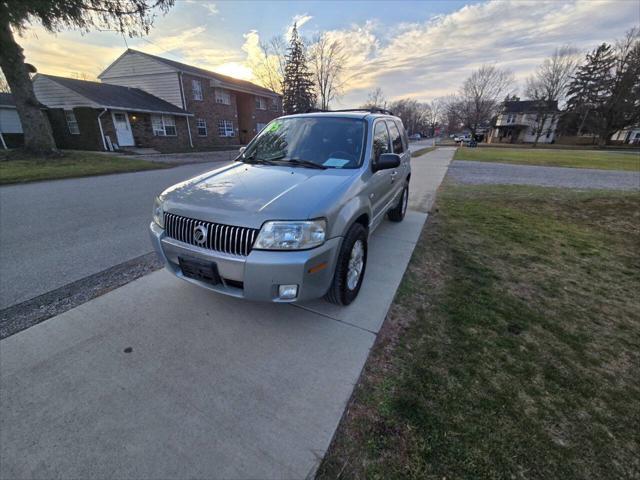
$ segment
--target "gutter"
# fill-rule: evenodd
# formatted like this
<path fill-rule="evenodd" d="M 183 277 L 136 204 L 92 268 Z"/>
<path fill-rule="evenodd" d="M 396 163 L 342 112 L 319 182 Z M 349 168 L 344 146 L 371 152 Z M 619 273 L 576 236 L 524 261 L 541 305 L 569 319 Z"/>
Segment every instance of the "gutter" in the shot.
<path fill-rule="evenodd" d="M 186 110 L 186 102 L 185 98 L 184 91 L 182 76 L 183 76 L 181 71 L 179 71 L 178 74 L 180 82 L 180 89 L 182 100 L 183 106 L 183 110 L 187 111 Z M 191 132 L 188 118 L 186 118 L 187 127 L 189 139 L 190 147 L 193 148 L 193 145 Z"/>
<path fill-rule="evenodd" d="M 107 108 L 104 108 L 102 112 L 97 116 L 97 119 L 103 145 L 104 151 L 108 151 L 101 121 L 101 116 L 105 113 L 107 112 Z"/>

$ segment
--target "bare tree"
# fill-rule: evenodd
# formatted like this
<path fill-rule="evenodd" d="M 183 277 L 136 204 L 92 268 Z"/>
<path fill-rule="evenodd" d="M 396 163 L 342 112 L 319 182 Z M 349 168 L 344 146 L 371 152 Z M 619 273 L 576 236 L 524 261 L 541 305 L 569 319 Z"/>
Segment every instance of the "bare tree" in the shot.
<path fill-rule="evenodd" d="M 457 96 L 449 100 L 448 107 L 462 125 L 470 130 L 471 134 L 475 136 L 479 127 L 488 124 L 493 116 L 497 113 L 501 101 L 510 91 L 514 81 L 511 71 L 498 68 L 494 65 L 482 65 L 479 69 L 474 71 L 465 81 Z"/>
<path fill-rule="evenodd" d="M 347 56 L 342 45 L 338 40 L 332 39 L 325 33 L 315 37 L 310 47 L 309 58 L 318 96 L 319 107 L 323 110 L 328 110 L 330 102 L 336 98 L 341 94 L 346 82 L 345 75 L 345 67 L 347 60 Z"/>
<path fill-rule="evenodd" d="M 536 115 L 533 124 L 533 128 L 535 136 L 534 145 L 538 144 L 539 139 L 544 132 L 550 132 L 558 118 L 557 104 L 564 101 L 573 75 L 578 65 L 579 59 L 577 50 L 569 45 L 565 45 L 556 49 L 553 54 L 539 65 L 534 74 L 527 79 L 525 93 L 528 98 L 539 102 Z"/>
<path fill-rule="evenodd" d="M 258 83 L 267 88 L 277 93 L 282 94 L 286 60 L 287 43 L 282 36 L 277 36 L 266 42 L 260 42 L 260 57 L 254 61 L 250 67 Z"/>
<path fill-rule="evenodd" d="M 428 126 L 429 134 L 433 136 L 437 127 L 443 124 L 443 119 L 445 112 L 445 103 L 443 98 L 437 98 L 432 101 L 428 104 L 429 108 L 425 111 L 426 117 L 426 121 Z"/>
<path fill-rule="evenodd" d="M 412 99 L 401 99 L 391 103 L 389 107 L 393 112 L 397 116 L 401 119 L 405 128 L 410 135 L 416 133 L 425 133 L 429 128 L 430 105 L 426 103 L 421 103 Z"/>
<path fill-rule="evenodd" d="M 366 103 L 361 107 L 368 109 L 376 107 L 386 109 L 388 102 L 381 88 L 377 87 L 368 94 Z"/>

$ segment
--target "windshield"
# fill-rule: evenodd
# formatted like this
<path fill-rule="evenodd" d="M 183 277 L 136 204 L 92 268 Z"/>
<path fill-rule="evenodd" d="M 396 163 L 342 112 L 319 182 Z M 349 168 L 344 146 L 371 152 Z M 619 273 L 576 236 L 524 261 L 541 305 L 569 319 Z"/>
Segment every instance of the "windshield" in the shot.
<path fill-rule="evenodd" d="M 287 162 L 293 165 L 323 168 L 356 168 L 360 166 L 364 145 L 365 122 L 361 119 L 349 118 L 315 117 L 294 117 L 277 119 L 268 124 L 240 156 L 240 160 L 248 162 Z"/>

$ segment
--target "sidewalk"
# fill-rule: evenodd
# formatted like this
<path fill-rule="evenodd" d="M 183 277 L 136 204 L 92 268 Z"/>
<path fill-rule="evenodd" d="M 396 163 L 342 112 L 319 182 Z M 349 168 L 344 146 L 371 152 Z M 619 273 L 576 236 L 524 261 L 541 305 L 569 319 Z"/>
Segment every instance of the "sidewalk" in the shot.
<path fill-rule="evenodd" d="M 427 216 L 421 211 L 410 211 L 402 224 L 385 223 L 372 235 L 367 273 L 359 298 L 345 309 L 318 300 L 300 306 L 251 303 L 217 295 L 174 278 L 164 271 L 155 272 L 0 342 L 1 423 L 0 478 L 302 478 L 313 475 L 331 440 L 352 391 L 389 308 Z M 442 178 L 442 167 L 454 150 L 432 152 L 414 160 L 411 204 L 424 211 L 426 195 L 432 197 Z"/>

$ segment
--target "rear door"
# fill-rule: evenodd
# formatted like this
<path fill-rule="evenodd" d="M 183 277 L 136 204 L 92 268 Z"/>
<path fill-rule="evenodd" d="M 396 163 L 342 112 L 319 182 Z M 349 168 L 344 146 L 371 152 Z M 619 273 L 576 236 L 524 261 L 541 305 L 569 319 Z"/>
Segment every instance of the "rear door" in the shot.
<path fill-rule="evenodd" d="M 387 120 L 390 136 L 392 151 L 401 157 L 401 163 L 399 167 L 391 171 L 392 189 L 392 197 L 396 199 L 404 187 L 404 180 L 407 176 L 410 159 L 410 153 L 405 143 L 401 132 L 402 126 L 398 126 L 395 120 Z"/>

